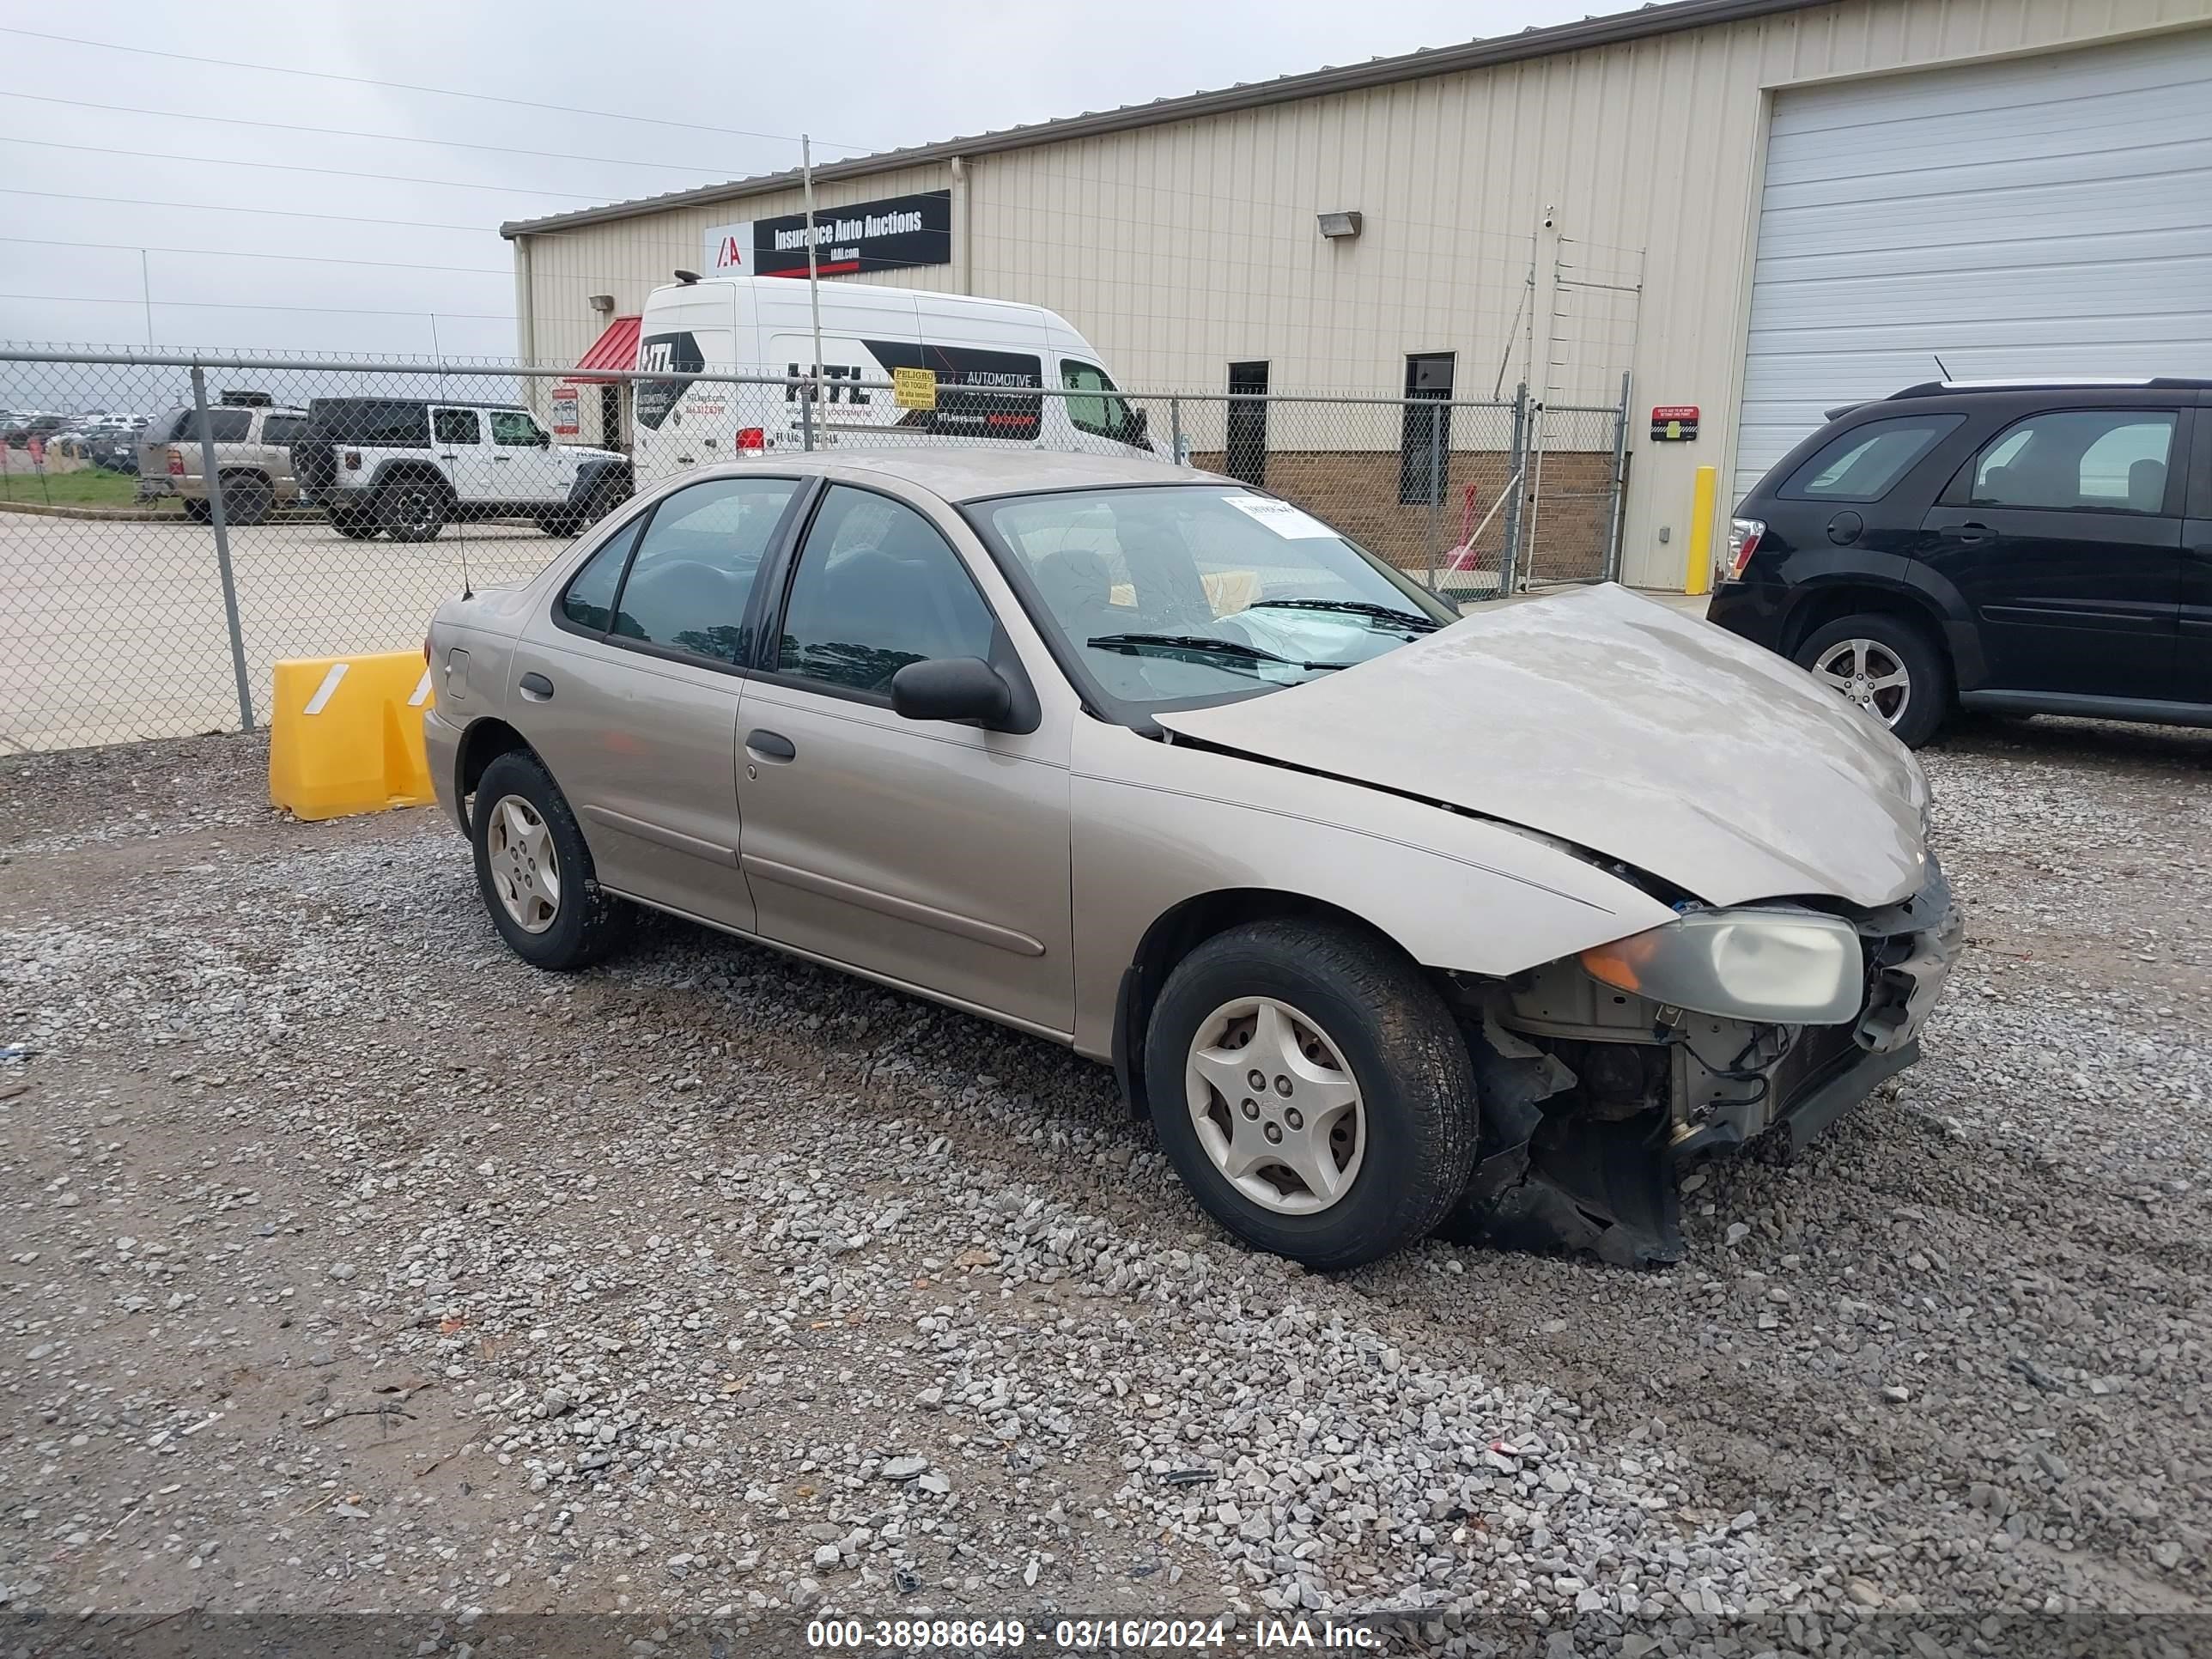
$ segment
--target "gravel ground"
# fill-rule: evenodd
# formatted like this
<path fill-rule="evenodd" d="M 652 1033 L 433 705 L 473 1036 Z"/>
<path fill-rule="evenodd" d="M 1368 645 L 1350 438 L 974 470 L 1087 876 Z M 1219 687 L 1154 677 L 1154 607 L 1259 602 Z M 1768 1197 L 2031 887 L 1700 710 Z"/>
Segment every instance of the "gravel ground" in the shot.
<path fill-rule="evenodd" d="M 305 826 L 267 810 L 256 741 L 216 738 L 0 762 L 0 1037 L 40 1051 L 0 1068 L 0 1607 L 115 1614 L 380 1609 L 469 1621 L 513 1610 L 788 1620 L 788 1612 L 1171 1614 L 1422 1608 L 1412 1647 L 1484 1652 L 1484 1633 L 1574 1621 L 1580 1651 L 1664 1651 L 1741 1620 L 1809 1649 L 1877 1611 L 2203 1613 L 2212 1486 L 2205 1161 L 2212 1150 L 2212 735 L 2050 721 L 1972 730 L 1929 756 L 1943 849 L 1972 938 L 1919 1066 L 1789 1168 L 1745 1159 L 1694 1182 L 1686 1263 L 1657 1273 L 1432 1245 L 1346 1278 L 1320 1278 L 1232 1246 L 1194 1209 L 1100 1070 L 1026 1037 L 672 922 L 650 922 L 625 958 L 572 980 L 534 974 L 507 954 L 478 910 L 461 841 L 430 811 Z"/>

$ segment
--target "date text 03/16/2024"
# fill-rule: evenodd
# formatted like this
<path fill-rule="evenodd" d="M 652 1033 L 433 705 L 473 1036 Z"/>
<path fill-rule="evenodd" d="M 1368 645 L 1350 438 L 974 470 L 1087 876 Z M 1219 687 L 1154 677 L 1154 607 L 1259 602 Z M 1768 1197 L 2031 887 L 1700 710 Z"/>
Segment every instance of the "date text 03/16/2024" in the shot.
<path fill-rule="evenodd" d="M 902 1618 L 894 1620 L 848 1618 L 811 1620 L 805 1632 L 808 1648 L 833 1653 L 957 1651 L 984 1654 L 993 1650 L 1062 1653 L 1243 1650 L 1384 1651 L 1382 1634 L 1364 1625 L 1327 1620 L 1264 1619 L 1245 1626 L 1224 1617 L 1211 1620 L 1065 1619 L 1030 1623 L 1017 1620 Z"/>

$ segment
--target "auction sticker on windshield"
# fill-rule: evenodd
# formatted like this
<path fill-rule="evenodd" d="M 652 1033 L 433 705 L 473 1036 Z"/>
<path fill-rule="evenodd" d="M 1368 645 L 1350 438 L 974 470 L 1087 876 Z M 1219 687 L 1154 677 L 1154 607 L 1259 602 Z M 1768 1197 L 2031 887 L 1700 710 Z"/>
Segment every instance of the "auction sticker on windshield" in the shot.
<path fill-rule="evenodd" d="M 1244 495 L 1225 496 L 1228 503 L 1285 538 L 1334 538 L 1338 533 L 1324 523 L 1285 501 Z"/>

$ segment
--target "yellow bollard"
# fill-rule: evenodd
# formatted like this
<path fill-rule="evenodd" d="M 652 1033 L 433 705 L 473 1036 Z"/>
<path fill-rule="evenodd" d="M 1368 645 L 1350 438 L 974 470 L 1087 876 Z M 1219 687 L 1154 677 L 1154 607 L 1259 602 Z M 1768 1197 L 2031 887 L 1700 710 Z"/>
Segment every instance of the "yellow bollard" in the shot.
<path fill-rule="evenodd" d="M 1717 468 L 1711 465 L 1696 469 L 1684 592 L 1692 596 L 1703 595 L 1709 592 L 1713 567 L 1712 545 L 1717 484 Z"/>
<path fill-rule="evenodd" d="M 269 786 L 272 802 L 301 819 L 316 820 L 426 804 L 434 799 L 424 748 L 421 716 L 431 700 L 431 677 L 420 653 L 398 652 L 325 659 L 283 660 L 275 664 Z"/>

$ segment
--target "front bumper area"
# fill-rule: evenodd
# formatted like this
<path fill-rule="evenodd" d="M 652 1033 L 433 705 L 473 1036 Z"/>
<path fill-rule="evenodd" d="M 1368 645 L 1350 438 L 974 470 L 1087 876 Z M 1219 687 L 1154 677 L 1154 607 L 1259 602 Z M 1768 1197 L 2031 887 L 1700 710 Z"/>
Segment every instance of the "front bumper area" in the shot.
<path fill-rule="evenodd" d="M 1852 1024 L 1823 1026 L 1764 1025 L 1670 1009 L 1598 984 L 1574 963 L 1554 963 L 1488 994 L 1468 1022 L 1483 1109 L 1483 1153 L 1450 1231 L 1522 1248 L 1586 1249 L 1621 1266 L 1661 1265 L 1681 1259 L 1677 1181 L 1698 1163 L 1757 1144 L 1787 1159 L 1920 1057 L 1919 1038 L 1963 943 L 1963 922 L 1941 870 L 1931 865 L 1928 883 L 1907 902 L 1850 916 L 1862 939 L 1866 978 L 1861 1007 Z"/>

